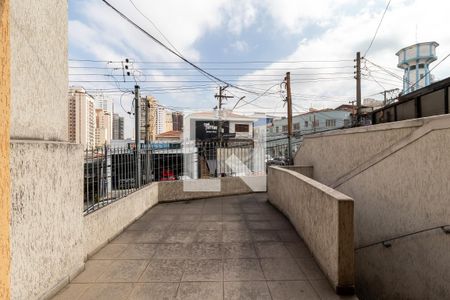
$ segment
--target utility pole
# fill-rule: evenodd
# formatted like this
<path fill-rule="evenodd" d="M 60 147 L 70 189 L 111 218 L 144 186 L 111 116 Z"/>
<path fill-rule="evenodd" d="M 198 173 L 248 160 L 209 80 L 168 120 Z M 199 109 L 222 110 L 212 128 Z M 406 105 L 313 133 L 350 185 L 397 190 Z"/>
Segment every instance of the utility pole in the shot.
<path fill-rule="evenodd" d="M 139 85 L 135 85 L 135 173 L 135 188 L 139 188 L 141 184 L 141 169 L 140 148 L 140 100 L 139 89 L 140 89 Z"/>
<path fill-rule="evenodd" d="M 290 72 L 287 72 L 285 77 L 287 94 L 286 98 L 287 104 L 287 112 L 288 132 L 288 156 L 289 162 L 291 165 L 292 161 L 292 140 L 291 142 L 292 134 L 292 102 L 291 87 L 290 76 Z"/>
<path fill-rule="evenodd" d="M 228 96 L 223 94 L 223 93 L 228 86 L 224 86 L 226 87 L 219 87 L 219 94 L 217 94 L 213 97 L 218 98 L 218 109 L 219 115 L 218 134 L 219 141 L 222 142 L 222 117 L 221 119 L 222 103 L 223 105 L 222 99 L 235 98 L 232 96 Z"/>
<path fill-rule="evenodd" d="M 361 125 L 361 61 L 360 52 L 357 52 L 356 57 L 356 96 L 357 108 L 356 125 L 359 126 Z"/>

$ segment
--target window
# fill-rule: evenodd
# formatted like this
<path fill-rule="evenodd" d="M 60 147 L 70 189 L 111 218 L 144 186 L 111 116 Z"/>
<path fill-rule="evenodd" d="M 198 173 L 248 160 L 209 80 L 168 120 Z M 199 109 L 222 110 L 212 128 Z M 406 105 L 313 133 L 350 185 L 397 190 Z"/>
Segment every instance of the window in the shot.
<path fill-rule="evenodd" d="M 319 127 L 320 123 L 319 120 L 314 120 L 312 124 L 314 124 L 311 126 L 315 127 Z"/>
<path fill-rule="evenodd" d="M 304 127 L 308 127 L 308 121 L 305 121 L 304 123 Z"/>
<path fill-rule="evenodd" d="M 279 133 L 279 127 L 277 125 L 275 128 L 275 132 L 278 133 Z"/>
<path fill-rule="evenodd" d="M 326 122 L 326 127 L 336 127 L 336 119 L 327 119 Z"/>
<path fill-rule="evenodd" d="M 236 124 L 235 127 L 235 132 L 244 132 L 248 133 L 249 131 L 249 125 L 247 124 Z"/>
<path fill-rule="evenodd" d="M 288 130 L 288 126 L 287 125 L 283 125 L 282 128 L 282 132 L 287 132 Z"/>
<path fill-rule="evenodd" d="M 299 131 L 300 129 L 300 123 L 294 123 L 293 127 L 294 131 Z"/>
<path fill-rule="evenodd" d="M 344 127 L 349 127 L 350 125 L 350 120 L 348 119 L 344 119 Z"/>

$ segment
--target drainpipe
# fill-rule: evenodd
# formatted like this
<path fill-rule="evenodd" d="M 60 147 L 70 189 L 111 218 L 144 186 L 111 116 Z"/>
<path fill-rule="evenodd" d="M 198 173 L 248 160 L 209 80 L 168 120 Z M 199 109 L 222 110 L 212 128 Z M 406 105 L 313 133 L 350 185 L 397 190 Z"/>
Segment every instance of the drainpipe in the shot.
<path fill-rule="evenodd" d="M 9 236 L 10 218 L 10 209 L 11 205 L 10 200 L 10 158 L 9 154 L 10 150 L 10 65 L 10 49 L 9 26 L 9 0 L 2 0 L 0 3 L 0 92 L 0 120 L 2 120 L 2 124 L 0 127 L 0 267 L 0 299 L 10 299 L 10 240 Z"/>

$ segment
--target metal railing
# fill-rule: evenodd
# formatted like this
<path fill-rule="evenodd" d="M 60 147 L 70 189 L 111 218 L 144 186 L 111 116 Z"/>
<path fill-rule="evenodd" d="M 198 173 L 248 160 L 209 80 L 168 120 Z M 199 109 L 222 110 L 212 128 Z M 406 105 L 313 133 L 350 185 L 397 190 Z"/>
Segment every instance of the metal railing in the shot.
<path fill-rule="evenodd" d="M 141 144 L 138 161 L 134 144 L 120 147 L 113 147 L 107 146 L 91 149 L 85 151 L 84 175 L 84 210 L 85 214 L 95 211 L 146 186 L 152 182 L 232 176 L 245 176 L 251 174 L 265 173 L 264 152 L 256 148 L 252 140 L 235 141 L 210 141 L 194 142 L 189 145 L 185 145 L 180 142 L 154 142 L 147 144 Z M 140 177 L 140 182 L 135 179 Z M 137 168 L 139 162 L 141 168 Z"/>
<path fill-rule="evenodd" d="M 407 237 L 435 230 L 440 229 L 446 234 L 450 234 L 450 225 L 444 225 L 440 226 L 437 226 L 420 230 L 397 236 L 392 238 L 379 241 L 355 248 L 355 252 L 356 251 L 367 248 L 377 245 L 382 245 L 386 248 L 390 248 L 392 246 L 392 242 L 396 240 L 402 239 Z"/>

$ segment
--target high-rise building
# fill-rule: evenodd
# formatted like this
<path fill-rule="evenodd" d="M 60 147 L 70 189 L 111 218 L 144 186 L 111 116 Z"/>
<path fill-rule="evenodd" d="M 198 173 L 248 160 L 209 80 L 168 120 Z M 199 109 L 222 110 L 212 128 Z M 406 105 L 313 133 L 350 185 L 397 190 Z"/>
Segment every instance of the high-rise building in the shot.
<path fill-rule="evenodd" d="M 109 145 L 111 141 L 112 137 L 112 126 L 111 117 L 110 113 L 100 108 L 99 108 L 97 109 L 96 110 L 96 120 L 95 139 L 95 143 L 96 147 L 100 147 L 105 145 Z"/>
<path fill-rule="evenodd" d="M 123 140 L 124 138 L 124 117 L 122 117 L 117 114 L 113 114 L 113 132 L 112 130 L 113 136 L 113 140 Z"/>
<path fill-rule="evenodd" d="M 68 121 L 69 141 L 73 143 L 81 144 L 88 149 L 95 146 L 95 111 L 94 98 L 87 93 L 83 87 L 71 87 L 69 90 L 68 109 L 69 115 Z"/>
<path fill-rule="evenodd" d="M 155 140 L 157 132 L 157 119 L 158 113 L 157 113 L 159 106 L 157 100 L 151 96 L 141 97 L 140 116 L 140 136 L 142 140 L 146 140 L 146 126 L 148 130 L 147 133 L 147 141 L 151 141 Z M 147 115 L 147 123 L 146 120 L 146 113 Z"/>
<path fill-rule="evenodd" d="M 173 112 L 172 114 L 172 118 L 173 130 L 176 131 L 182 131 L 183 129 L 183 114 L 180 112 Z"/>
<path fill-rule="evenodd" d="M 100 94 L 101 95 L 95 95 L 95 106 L 96 108 L 100 108 L 110 113 L 111 115 L 113 112 L 113 104 L 112 99 L 108 98 L 107 99 L 104 95 Z"/>

